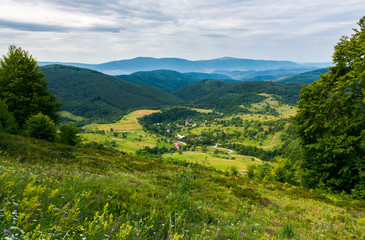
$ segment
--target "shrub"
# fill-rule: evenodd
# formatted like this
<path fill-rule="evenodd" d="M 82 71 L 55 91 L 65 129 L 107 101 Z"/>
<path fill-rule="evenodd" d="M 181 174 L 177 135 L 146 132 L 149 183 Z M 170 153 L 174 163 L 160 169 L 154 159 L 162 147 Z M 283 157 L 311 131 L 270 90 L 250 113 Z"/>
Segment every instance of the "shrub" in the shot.
<path fill-rule="evenodd" d="M 79 133 L 79 128 L 77 127 L 73 124 L 62 124 L 60 127 L 60 141 L 61 143 L 69 145 L 74 146 L 80 143 L 80 137 L 76 135 Z"/>
<path fill-rule="evenodd" d="M 41 114 L 43 113 L 37 113 L 39 114 L 33 116 L 29 118 L 26 122 L 27 135 L 30 137 L 41 139 L 53 142 L 56 138 L 57 134 L 57 130 L 55 126 L 55 123 L 46 115 Z"/>

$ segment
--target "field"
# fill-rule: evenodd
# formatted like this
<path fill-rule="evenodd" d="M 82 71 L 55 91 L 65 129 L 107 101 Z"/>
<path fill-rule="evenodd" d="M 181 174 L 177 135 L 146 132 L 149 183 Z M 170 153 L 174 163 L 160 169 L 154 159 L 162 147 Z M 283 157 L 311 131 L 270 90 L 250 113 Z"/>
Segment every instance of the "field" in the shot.
<path fill-rule="evenodd" d="M 83 142 L 89 142 L 93 141 L 103 143 L 110 146 L 114 147 L 122 151 L 129 153 L 134 153 L 138 150 L 148 146 L 149 147 L 153 147 L 157 146 L 170 148 L 172 145 L 166 142 L 164 138 L 162 138 L 163 140 L 155 135 L 147 133 L 143 130 L 137 119 L 141 117 L 159 111 L 155 110 L 137 110 L 125 116 L 119 121 L 117 123 L 107 124 L 91 124 L 83 127 L 83 132 L 81 135 Z"/>
<path fill-rule="evenodd" d="M 111 131 L 111 129 L 116 132 L 140 131 L 141 131 L 143 127 L 139 124 L 137 119 L 146 115 L 147 115 L 151 114 L 155 112 L 160 112 L 157 110 L 137 110 L 125 116 L 119 121 L 117 123 L 107 124 L 91 124 L 87 126 L 84 127 L 85 130 L 89 129 L 94 130 L 96 129 L 104 131 Z"/>
<path fill-rule="evenodd" d="M 168 158 L 178 160 L 185 160 L 191 162 L 195 162 L 204 165 L 211 166 L 218 170 L 224 171 L 228 168 L 233 166 L 237 167 L 238 170 L 242 172 L 247 169 L 247 165 L 253 165 L 262 164 L 262 162 L 255 158 L 247 156 L 243 156 L 234 154 L 214 154 L 213 152 L 209 152 L 203 153 L 205 152 L 191 151 L 186 151 L 181 154 L 177 153 L 169 154 L 165 154 L 163 158 Z"/>
<path fill-rule="evenodd" d="M 63 117 L 68 118 L 74 121 L 81 121 L 86 119 L 80 116 L 77 116 L 69 112 L 65 111 L 60 111 L 62 112 L 59 112 L 61 117 Z"/>

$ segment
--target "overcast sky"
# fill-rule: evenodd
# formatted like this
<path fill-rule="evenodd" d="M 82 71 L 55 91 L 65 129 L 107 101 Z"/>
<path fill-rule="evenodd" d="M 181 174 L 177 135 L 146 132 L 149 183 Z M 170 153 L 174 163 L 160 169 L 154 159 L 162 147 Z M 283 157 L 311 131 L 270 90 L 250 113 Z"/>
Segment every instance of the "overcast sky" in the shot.
<path fill-rule="evenodd" d="M 228 56 L 232 57 L 274 60 L 287 60 L 299 62 L 330 62 L 334 46 L 342 35 L 351 35 L 359 19 L 365 15 L 365 0 L 188 0 L 96 0 L 0 0 L 0 54 L 6 54 L 9 44 L 17 45 L 28 51 L 39 61 L 52 61 L 98 63 L 141 56 L 150 57 L 176 57 L 194 60 L 217 58 Z"/>

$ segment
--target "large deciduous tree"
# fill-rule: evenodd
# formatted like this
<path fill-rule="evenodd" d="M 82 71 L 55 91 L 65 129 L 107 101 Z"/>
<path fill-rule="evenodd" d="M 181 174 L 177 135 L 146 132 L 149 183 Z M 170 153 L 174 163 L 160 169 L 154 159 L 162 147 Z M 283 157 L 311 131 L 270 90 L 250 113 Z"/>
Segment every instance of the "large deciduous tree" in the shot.
<path fill-rule="evenodd" d="M 50 117 L 55 122 L 57 122 L 59 117 L 57 113 L 61 105 L 53 95 L 49 92 L 44 75 L 39 69 L 36 60 L 27 52 L 15 46 L 11 45 L 7 55 L 0 59 L 0 98 L 7 104 L 9 112 L 12 112 L 19 126 L 23 126 L 28 118 L 40 112 Z"/>
<path fill-rule="evenodd" d="M 340 41 L 334 48 L 333 61 L 334 65 L 327 73 L 322 75 L 321 79 L 302 89 L 301 99 L 298 103 L 298 111 L 295 119 L 297 131 L 301 141 L 301 147 L 303 152 L 302 167 L 305 173 L 304 181 L 309 187 L 325 186 L 335 190 L 353 191 L 365 197 L 365 80 L 365 16 L 358 23 L 360 29 L 354 29 L 354 34 L 350 37 L 342 37 Z"/>

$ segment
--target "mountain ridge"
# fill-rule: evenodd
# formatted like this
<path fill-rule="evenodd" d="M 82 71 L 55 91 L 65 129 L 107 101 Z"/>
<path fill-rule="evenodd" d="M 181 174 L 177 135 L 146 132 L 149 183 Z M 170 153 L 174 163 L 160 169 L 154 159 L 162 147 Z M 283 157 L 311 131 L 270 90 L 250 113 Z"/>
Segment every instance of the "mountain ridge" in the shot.
<path fill-rule="evenodd" d="M 105 73 L 111 75 L 129 74 L 135 72 L 141 71 L 164 70 L 171 70 L 181 72 L 194 72 L 211 73 L 217 70 L 224 70 L 233 71 L 238 70 L 242 71 L 253 70 L 257 71 L 266 70 L 271 70 L 283 68 L 291 69 L 302 68 L 304 65 L 289 61 L 267 60 L 260 60 L 241 58 L 226 57 L 206 60 L 189 60 L 181 58 L 164 58 L 142 57 L 137 57 L 135 58 L 122 60 L 118 60 L 97 64 L 74 63 L 70 62 L 66 63 L 56 62 L 37 62 L 41 66 L 53 64 L 59 64 L 87 68 Z"/>

